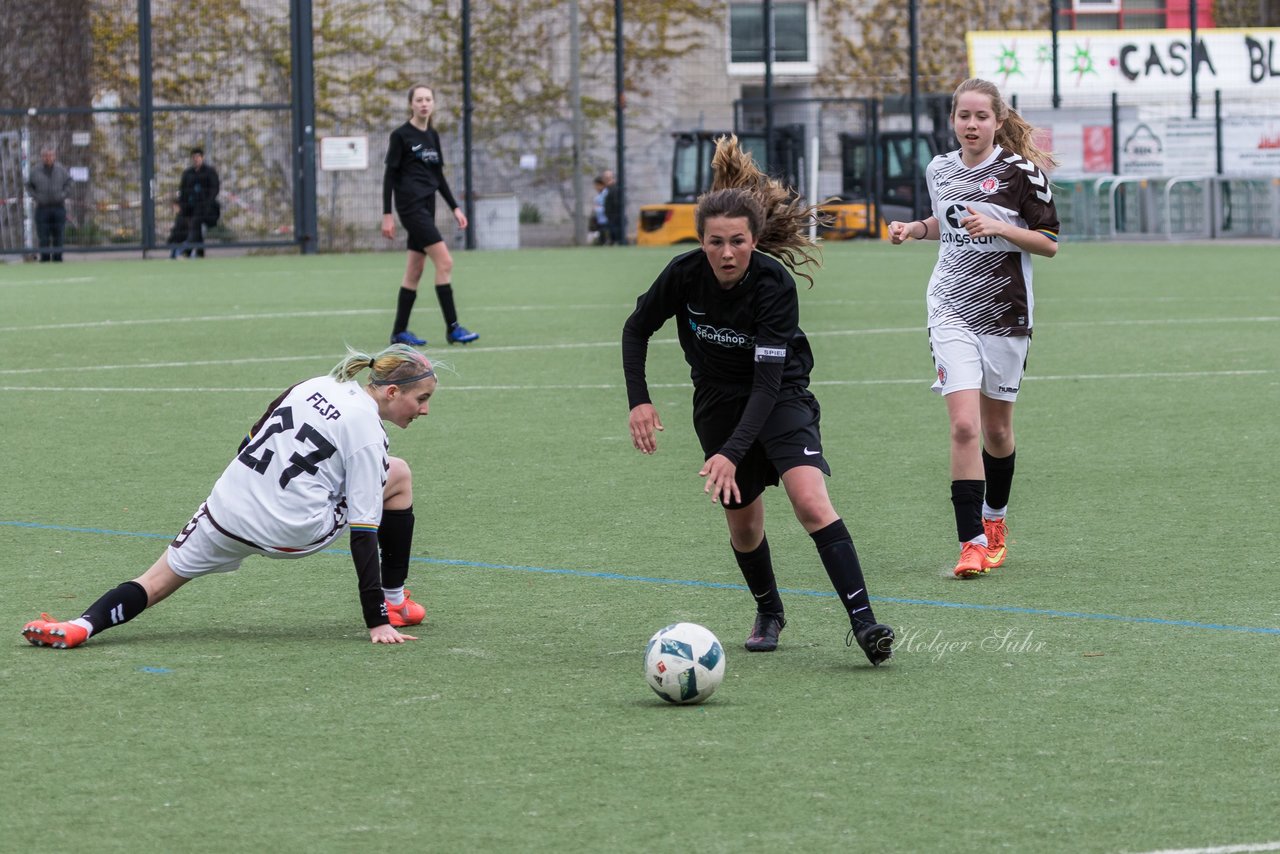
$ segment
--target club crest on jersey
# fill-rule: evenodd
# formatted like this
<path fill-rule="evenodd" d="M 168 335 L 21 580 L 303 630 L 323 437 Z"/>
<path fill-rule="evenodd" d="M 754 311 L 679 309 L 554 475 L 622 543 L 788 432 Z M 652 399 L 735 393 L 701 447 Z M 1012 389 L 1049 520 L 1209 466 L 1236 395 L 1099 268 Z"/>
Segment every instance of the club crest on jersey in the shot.
<path fill-rule="evenodd" d="M 979 185 L 979 189 L 986 195 L 991 195 L 995 193 L 1001 188 L 998 179 L 993 176 L 989 176 L 982 181 Z"/>

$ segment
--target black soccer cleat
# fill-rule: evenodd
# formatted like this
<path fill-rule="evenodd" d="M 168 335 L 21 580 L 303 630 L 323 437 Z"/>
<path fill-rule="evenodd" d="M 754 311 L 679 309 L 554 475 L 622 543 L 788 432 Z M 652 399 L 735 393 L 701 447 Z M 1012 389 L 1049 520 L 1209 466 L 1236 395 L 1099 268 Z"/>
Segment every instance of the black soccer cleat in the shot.
<path fill-rule="evenodd" d="M 750 635 L 744 645 L 748 651 L 757 652 L 767 652 L 776 650 L 780 631 L 786 624 L 785 619 L 781 613 L 763 613 L 757 613 Z"/>
<path fill-rule="evenodd" d="M 852 646 L 855 640 L 873 666 L 878 666 L 892 656 L 892 645 L 895 639 L 893 629 L 887 625 L 876 623 L 854 624 L 846 638 L 846 646 Z"/>

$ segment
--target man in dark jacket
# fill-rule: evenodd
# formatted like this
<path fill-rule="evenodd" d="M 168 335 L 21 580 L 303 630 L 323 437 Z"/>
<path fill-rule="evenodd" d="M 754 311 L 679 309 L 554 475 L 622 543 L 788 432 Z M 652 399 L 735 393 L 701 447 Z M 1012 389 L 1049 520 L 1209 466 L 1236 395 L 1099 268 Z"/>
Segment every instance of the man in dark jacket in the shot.
<path fill-rule="evenodd" d="M 613 245 L 627 245 L 624 227 L 621 193 L 612 170 L 605 169 L 601 176 L 605 184 L 604 211 L 607 222 L 609 238 L 607 242 Z"/>
<path fill-rule="evenodd" d="M 182 215 L 188 217 L 187 245 L 194 248 L 194 257 L 204 257 L 204 225 L 212 219 L 211 215 L 216 209 L 215 203 L 220 187 L 219 177 L 215 169 L 205 163 L 203 150 L 197 147 L 190 150 L 191 165 L 182 172 L 179 193 L 179 200 L 182 206 Z"/>
<path fill-rule="evenodd" d="M 72 179 L 67 169 L 57 161 L 55 148 L 47 146 L 41 150 L 42 164 L 30 170 L 26 188 L 35 203 L 35 222 L 39 244 L 41 251 L 40 262 L 59 262 L 63 260 L 61 251 L 66 220 L 66 201 L 72 190 Z"/>

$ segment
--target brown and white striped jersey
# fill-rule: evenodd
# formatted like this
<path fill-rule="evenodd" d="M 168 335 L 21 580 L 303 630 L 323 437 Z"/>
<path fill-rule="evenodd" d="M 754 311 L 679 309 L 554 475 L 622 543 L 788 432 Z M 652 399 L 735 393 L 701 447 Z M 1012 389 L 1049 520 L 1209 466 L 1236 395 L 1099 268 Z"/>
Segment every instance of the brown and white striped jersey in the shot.
<path fill-rule="evenodd" d="M 958 150 L 935 157 L 927 168 L 926 177 L 934 215 L 939 223 L 940 253 L 927 292 L 928 326 L 961 326 L 977 334 L 1008 336 L 1029 336 L 1032 326 L 1033 299 L 1031 255 L 1002 237 L 971 237 L 959 222 L 972 211 L 1042 233 L 1057 242 L 1060 226 L 1049 181 L 1038 165 L 997 145 L 985 161 L 971 168 L 965 165 Z"/>

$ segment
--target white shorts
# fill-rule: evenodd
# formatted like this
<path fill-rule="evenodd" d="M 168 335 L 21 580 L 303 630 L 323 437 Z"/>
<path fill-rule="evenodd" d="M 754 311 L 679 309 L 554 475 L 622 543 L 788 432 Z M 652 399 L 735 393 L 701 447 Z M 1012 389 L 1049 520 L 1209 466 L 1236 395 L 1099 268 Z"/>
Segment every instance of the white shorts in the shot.
<path fill-rule="evenodd" d="M 943 395 L 962 390 L 978 389 L 985 396 L 993 399 L 1012 402 L 1016 400 L 1025 369 L 1031 336 L 1011 336 L 977 335 L 961 327 L 941 326 L 929 329 L 930 346 L 938 375 L 931 389 Z"/>
<path fill-rule="evenodd" d="M 281 550 L 258 547 L 218 529 L 210 518 L 206 507 L 203 503 L 195 515 L 168 547 L 167 556 L 169 565 L 177 575 L 189 579 L 208 574 L 236 571 L 246 557 L 257 555 L 279 559 L 292 559 L 308 556 L 329 547 L 346 529 L 341 527 L 330 538 L 298 550 Z"/>

